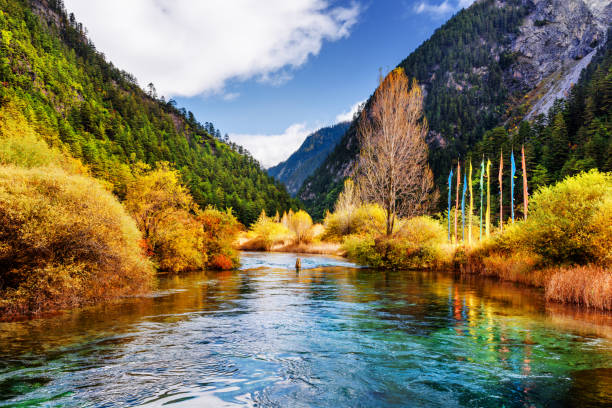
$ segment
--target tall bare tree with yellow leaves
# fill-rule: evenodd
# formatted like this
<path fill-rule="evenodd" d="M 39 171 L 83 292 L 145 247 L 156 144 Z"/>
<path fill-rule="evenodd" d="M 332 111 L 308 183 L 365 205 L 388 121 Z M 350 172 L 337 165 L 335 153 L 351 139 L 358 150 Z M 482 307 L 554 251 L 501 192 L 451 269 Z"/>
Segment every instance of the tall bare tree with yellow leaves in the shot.
<path fill-rule="evenodd" d="M 361 113 L 358 130 L 361 149 L 357 165 L 357 179 L 363 201 L 377 203 L 386 211 L 386 234 L 391 235 L 398 217 L 408 217 L 426 213 L 433 201 L 433 174 L 427 163 L 428 149 L 425 139 L 428 131 L 428 125 L 423 113 L 423 93 L 416 80 L 411 83 L 401 68 L 397 68 L 380 80 L 380 84 L 373 97 L 369 109 L 364 109 Z"/>

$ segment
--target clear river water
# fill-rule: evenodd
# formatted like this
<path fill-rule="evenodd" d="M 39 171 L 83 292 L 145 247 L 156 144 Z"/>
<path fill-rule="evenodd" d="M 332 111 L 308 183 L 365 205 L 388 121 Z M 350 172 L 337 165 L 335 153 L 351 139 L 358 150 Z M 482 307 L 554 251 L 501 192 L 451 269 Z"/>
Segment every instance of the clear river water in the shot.
<path fill-rule="evenodd" d="M 612 406 L 612 315 L 543 303 L 541 291 L 485 279 L 466 279 L 446 273 L 416 272 L 385 272 L 360 269 L 341 259 L 319 256 L 302 256 L 302 270 L 296 273 L 294 254 L 244 253 L 242 270 L 227 272 L 204 272 L 161 278 L 154 294 L 27 321 L 0 323 L 0 406 L 88 407 L 161 406 L 184 407 L 456 407 L 591 407 Z"/>

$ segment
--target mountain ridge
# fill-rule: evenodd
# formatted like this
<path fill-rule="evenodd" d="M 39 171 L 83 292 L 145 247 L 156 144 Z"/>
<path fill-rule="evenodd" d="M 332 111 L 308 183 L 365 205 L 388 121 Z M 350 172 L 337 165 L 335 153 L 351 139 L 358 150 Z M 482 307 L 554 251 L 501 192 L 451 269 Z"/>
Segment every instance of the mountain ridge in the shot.
<path fill-rule="evenodd" d="M 296 195 L 304 180 L 314 172 L 320 165 L 330 152 L 337 144 L 349 127 L 350 122 L 342 122 L 334 125 L 325 127 L 318 130 L 309 135 L 298 149 L 286 160 L 268 169 L 269 174 L 284 184 L 289 192 L 292 196 Z"/>
<path fill-rule="evenodd" d="M 178 169 L 197 203 L 203 208 L 210 205 L 220 208 L 232 208 L 242 223 L 251 224 L 263 209 L 271 213 L 299 207 L 299 203 L 290 197 L 284 186 L 269 176 L 257 161 L 240 146 L 219 140 L 220 133 L 209 122 L 204 125 L 197 121 L 192 113 L 177 107 L 174 101 L 156 97 L 153 86 L 148 92 L 139 87 L 133 75 L 114 67 L 89 39 L 85 29 L 72 13 L 68 14 L 62 0 L 0 0 L 0 48 L 3 54 L 0 63 L 0 107 L 11 104 L 20 108 L 29 121 L 37 127 L 49 145 L 62 147 L 89 167 L 92 175 L 109 183 L 114 193 L 120 197 L 125 193 L 126 181 L 137 161 L 153 165 L 159 162 L 169 162 Z"/>

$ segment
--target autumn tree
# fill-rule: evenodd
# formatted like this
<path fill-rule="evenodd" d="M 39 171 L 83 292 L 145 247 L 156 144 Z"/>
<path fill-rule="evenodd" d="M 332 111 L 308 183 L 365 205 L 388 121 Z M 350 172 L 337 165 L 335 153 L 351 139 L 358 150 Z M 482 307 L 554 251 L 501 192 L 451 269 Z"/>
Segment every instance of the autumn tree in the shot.
<path fill-rule="evenodd" d="M 339 231 L 343 234 L 347 235 L 351 233 L 351 221 L 356 210 L 359 206 L 360 202 L 358 189 L 354 182 L 351 178 L 347 178 L 344 182 L 344 186 L 343 190 L 339 195 L 334 208 L 334 212 L 335 213 Z"/>
<path fill-rule="evenodd" d="M 150 170 L 149 166 L 139 163 L 134 180 L 128 187 L 125 202 L 126 207 L 135 219 L 145 238 L 152 241 L 151 245 L 155 245 L 155 238 L 161 225 L 170 217 L 179 212 L 188 212 L 196 207 L 187 189 L 181 182 L 181 177 L 177 170 L 171 168 L 168 163 L 159 163 L 155 170 Z"/>
<path fill-rule="evenodd" d="M 298 212 L 294 213 L 289 222 L 289 226 L 290 230 L 294 232 L 296 239 L 296 243 L 301 243 L 309 240 L 309 233 L 313 223 L 311 218 L 309 214 L 303 210 L 299 210 Z"/>
<path fill-rule="evenodd" d="M 195 215 L 199 210 L 185 186 L 181 182 L 181 177 L 177 170 L 171 168 L 168 163 L 160 163 L 156 169 L 152 170 L 146 165 L 139 164 L 133 181 L 128 185 L 125 202 L 125 206 L 135 220 L 145 239 L 144 244 L 153 254 L 158 267 L 164 270 L 179 272 L 204 267 L 208 260 L 205 253 L 203 232 L 201 223 L 196 220 Z"/>
<path fill-rule="evenodd" d="M 428 131 L 427 121 L 423 114 L 423 93 L 416 80 L 410 83 L 402 68 L 396 68 L 385 78 L 380 78 L 380 84 L 373 97 L 369 109 L 364 109 L 360 117 L 358 131 L 361 149 L 357 165 L 357 178 L 363 201 L 376 203 L 382 206 L 386 214 L 386 234 L 391 235 L 398 217 L 409 217 L 425 213 L 433 201 L 433 176 L 427 162 L 428 150 L 425 138 Z"/>

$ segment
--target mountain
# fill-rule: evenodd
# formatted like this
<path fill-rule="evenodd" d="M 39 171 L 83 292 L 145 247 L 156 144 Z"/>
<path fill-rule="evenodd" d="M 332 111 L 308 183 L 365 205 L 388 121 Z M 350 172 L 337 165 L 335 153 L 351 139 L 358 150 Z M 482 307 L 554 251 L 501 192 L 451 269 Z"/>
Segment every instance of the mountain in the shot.
<path fill-rule="evenodd" d="M 449 168 L 459 158 L 465 158 L 483 139 L 486 132 L 500 126 L 516 131 L 523 119 L 535 120 L 540 114 L 546 113 L 557 97 L 567 97 L 583 68 L 589 65 L 593 57 L 605 42 L 608 28 L 612 19 L 612 6 L 609 1 L 595 0 L 478 0 L 472 6 L 457 13 L 411 54 L 399 64 L 409 76 L 417 79 L 425 91 L 425 113 L 429 123 L 430 162 L 441 197 L 445 196 L 445 186 Z M 298 194 L 315 217 L 321 217 L 326 209 L 332 206 L 341 188 L 342 180 L 349 174 L 359 150 L 354 122 L 338 145 L 315 172 L 305 181 Z"/>
<path fill-rule="evenodd" d="M 203 208 L 210 204 L 220 208 L 232 208 L 241 222 L 248 224 L 255 220 L 263 208 L 271 214 L 298 207 L 299 203 L 290 197 L 283 185 L 272 178 L 242 147 L 220 140 L 220 132 L 210 123 L 200 124 L 190 112 L 177 108 L 174 101 L 157 97 L 154 86 L 150 85 L 146 92 L 140 88 L 133 76 L 115 67 L 86 36 L 86 30 L 73 14 L 68 15 L 61 0 L 0 0 L 0 109 L 8 106 L 18 109 L 45 138 L 49 145 L 61 147 L 86 164 L 94 176 L 107 182 L 119 197 L 124 196 L 126 180 L 138 162 L 148 163 L 169 162 L 180 171 L 195 200 Z"/>
<path fill-rule="evenodd" d="M 345 133 L 351 122 L 343 122 L 332 126 L 322 128 L 308 136 L 298 150 L 289 157 L 286 161 L 282 162 L 275 166 L 268 169 L 269 174 L 284 184 L 292 196 L 296 195 L 304 180 L 314 172 L 318 168 Z"/>

